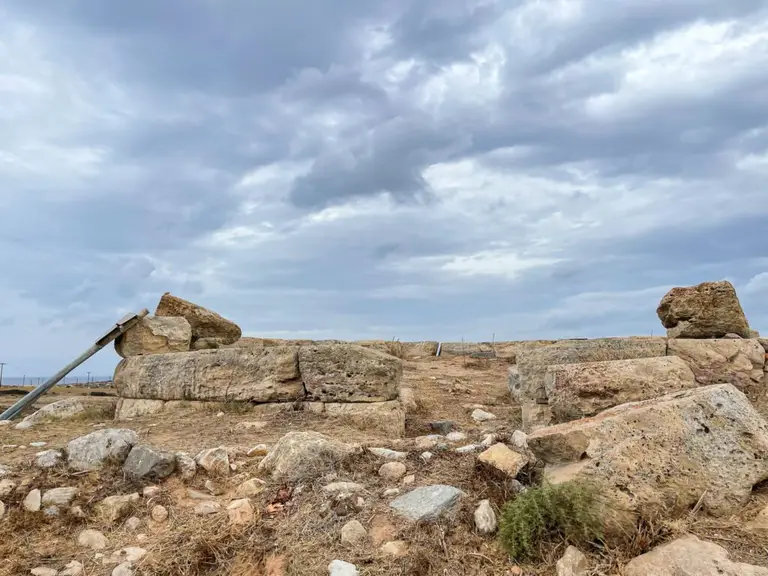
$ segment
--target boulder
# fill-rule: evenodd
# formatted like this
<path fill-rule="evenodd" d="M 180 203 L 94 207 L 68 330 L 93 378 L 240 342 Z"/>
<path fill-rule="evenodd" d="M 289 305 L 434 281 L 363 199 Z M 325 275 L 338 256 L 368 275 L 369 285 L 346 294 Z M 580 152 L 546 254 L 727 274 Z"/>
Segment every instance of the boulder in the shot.
<path fill-rule="evenodd" d="M 705 282 L 695 286 L 673 288 L 663 297 L 657 309 L 657 314 L 670 338 L 720 338 L 728 334 L 735 334 L 744 338 L 750 338 L 750 328 L 733 286 L 729 281 Z"/>
<path fill-rule="evenodd" d="M 140 399 L 128 398 L 118 398 L 115 416 L 115 420 L 122 420 L 149 415 L 153 415 L 162 412 L 166 402 L 162 400 Z"/>
<path fill-rule="evenodd" d="M 299 352 L 299 367 L 303 383 L 308 395 L 313 399 L 325 402 L 383 402 L 397 399 L 402 375 L 402 363 L 399 359 L 375 350 L 347 344 L 301 346 Z"/>
<path fill-rule="evenodd" d="M 338 464 L 354 455 L 363 452 L 359 446 L 342 443 L 314 431 L 299 432 L 294 431 L 288 433 L 281 438 L 259 464 L 258 469 L 270 473 L 275 481 L 295 481 L 318 477 L 336 468 Z"/>
<path fill-rule="evenodd" d="M 445 485 L 432 485 L 417 488 L 391 502 L 390 506 L 401 515 L 412 521 L 428 521 L 435 520 L 455 507 L 464 495 L 460 489 Z"/>
<path fill-rule="evenodd" d="M 69 398 L 54 402 L 43 407 L 31 414 L 25 417 L 22 421 L 15 425 L 15 429 L 28 429 L 35 425 L 48 420 L 65 419 L 70 418 L 80 413 L 84 412 L 85 408 L 81 401 L 76 398 Z"/>
<path fill-rule="evenodd" d="M 605 411 L 594 417 L 545 428 L 528 435 L 528 446 L 538 458 L 548 464 L 544 474 L 554 483 L 575 479 L 589 480 L 616 504 L 610 508 L 628 512 L 613 520 L 611 528 L 621 528 L 620 524 L 635 522 L 633 514 L 641 510 L 646 514 L 665 512 L 669 516 L 687 512 L 701 499 L 704 511 L 716 516 L 732 513 L 747 501 L 754 485 L 768 478 L 768 423 L 758 414 L 744 394 L 731 385 L 716 385 L 672 393 L 656 399 L 621 405 Z"/>
<path fill-rule="evenodd" d="M 376 456 L 388 460 L 405 461 L 408 455 L 407 452 L 396 451 L 387 448 L 379 447 L 370 447 L 366 449 L 371 453 Z"/>
<path fill-rule="evenodd" d="M 631 338 L 610 338 L 563 341 L 553 345 L 519 351 L 517 357 L 518 377 L 510 380 L 511 392 L 514 398 L 521 403 L 546 402 L 545 377 L 548 367 L 553 365 L 666 356 L 666 339 L 662 337 L 635 337 Z"/>
<path fill-rule="evenodd" d="M 68 444 L 68 463 L 71 468 L 82 471 L 99 469 L 106 463 L 110 461 L 121 463 L 125 460 L 133 446 L 138 443 L 138 436 L 134 431 L 126 429 L 102 429 L 72 440 Z"/>
<path fill-rule="evenodd" d="M 718 545 L 711 542 L 701 540 L 693 535 L 687 535 L 672 541 L 661 545 L 629 562 L 622 573 L 626 576 L 768 576 L 768 568 L 734 562 L 729 559 L 727 550 Z"/>
<path fill-rule="evenodd" d="M 177 352 L 185 352 L 190 350 L 192 334 L 190 323 L 184 317 L 156 317 L 148 316 L 143 318 L 131 328 L 116 339 L 114 344 L 116 352 L 123 358 L 139 355 L 150 354 L 161 354 Z"/>
<path fill-rule="evenodd" d="M 136 445 L 131 450 L 123 465 L 123 469 L 128 476 L 134 479 L 149 480 L 159 480 L 171 475 L 174 471 L 176 466 L 176 457 L 174 453 L 156 449 L 146 445 Z"/>
<path fill-rule="evenodd" d="M 555 365 L 549 367 L 545 375 L 545 388 L 549 405 L 557 422 L 564 422 L 594 415 L 603 410 L 621 404 L 653 398 L 675 391 L 696 387 L 697 383 L 693 372 L 681 358 L 673 356 Z"/>
<path fill-rule="evenodd" d="M 476 354 L 495 356 L 493 343 L 489 342 L 440 342 L 440 356 L 443 357 L 469 356 Z"/>
<path fill-rule="evenodd" d="M 220 447 L 208 449 L 201 452 L 196 459 L 197 464 L 208 472 L 217 475 L 227 475 L 231 472 L 230 465 L 229 453 L 226 448 Z"/>
<path fill-rule="evenodd" d="M 668 343 L 669 354 L 680 358 L 687 363 L 693 372 L 697 382 L 701 385 L 728 383 L 732 384 L 746 394 L 754 402 L 766 393 L 762 385 L 765 360 L 765 353 L 759 342 L 753 339 L 687 339 L 671 338 Z"/>
<path fill-rule="evenodd" d="M 190 325 L 193 347 L 198 339 L 205 339 L 207 345 L 213 342 L 223 345 L 231 344 L 237 341 L 242 335 L 240 327 L 233 322 L 208 309 L 172 295 L 166 292 L 161 298 L 155 311 L 155 317 L 184 317 Z"/>
<path fill-rule="evenodd" d="M 122 360 L 115 369 L 114 386 L 121 397 L 163 400 L 201 400 L 223 402 L 235 401 L 266 402 L 294 401 L 303 397 L 304 391 L 298 371 L 298 347 L 280 347 L 257 349 L 225 348 L 176 354 L 161 354 L 129 357 Z"/>
<path fill-rule="evenodd" d="M 325 413 L 331 417 L 337 417 L 348 420 L 352 425 L 364 429 L 373 430 L 379 435 L 390 438 L 398 438 L 405 435 L 405 413 L 398 400 L 385 402 L 357 403 L 331 403 L 325 404 Z"/>

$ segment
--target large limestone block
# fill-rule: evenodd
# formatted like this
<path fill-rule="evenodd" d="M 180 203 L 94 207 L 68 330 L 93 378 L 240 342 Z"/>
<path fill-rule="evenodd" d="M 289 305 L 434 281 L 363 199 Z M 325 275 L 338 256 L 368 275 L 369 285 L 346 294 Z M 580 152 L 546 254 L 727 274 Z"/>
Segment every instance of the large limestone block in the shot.
<path fill-rule="evenodd" d="M 363 403 L 329 403 L 324 405 L 324 412 L 332 417 L 337 417 L 348 421 L 355 426 L 364 429 L 374 431 L 385 437 L 403 437 L 405 433 L 405 411 L 399 401 L 389 401 L 385 402 Z"/>
<path fill-rule="evenodd" d="M 705 282 L 695 286 L 673 288 L 662 299 L 657 309 L 657 313 L 670 338 L 717 338 L 732 333 L 748 339 L 751 335 L 748 323 L 733 286 L 729 281 L 718 282 Z"/>
<path fill-rule="evenodd" d="M 117 404 L 115 415 L 115 420 L 122 420 L 149 415 L 153 415 L 163 411 L 166 402 L 162 400 L 123 398 L 119 398 Z"/>
<path fill-rule="evenodd" d="M 189 351 L 192 335 L 191 325 L 184 317 L 153 317 L 149 316 L 143 318 L 134 326 L 115 340 L 115 349 L 120 356 L 124 358 L 132 356 L 147 354 L 158 354 Z"/>
<path fill-rule="evenodd" d="M 669 516 L 687 513 L 701 498 L 704 511 L 717 516 L 727 515 L 735 511 L 749 499 L 753 486 L 768 478 L 768 423 L 758 414 L 744 394 L 731 385 L 724 384 L 691 389 L 669 394 L 656 399 L 616 406 L 594 417 L 541 429 L 527 436 L 528 448 L 549 466 L 544 470 L 550 480 L 556 482 L 579 478 L 594 482 L 600 491 L 615 502 L 610 508 L 618 517 L 609 519 L 610 529 L 636 521 L 633 515 L 641 511 L 645 514 L 663 513 Z"/>
<path fill-rule="evenodd" d="M 495 355 L 493 344 L 490 342 L 442 342 L 440 345 L 440 357 L 468 356 L 474 354 L 480 354 Z"/>
<path fill-rule="evenodd" d="M 673 541 L 660 545 L 649 552 L 633 559 L 624 569 L 622 573 L 626 576 L 768 576 L 768 568 L 731 561 L 727 550 L 718 545 L 711 542 L 701 540 L 693 535 L 686 535 Z"/>
<path fill-rule="evenodd" d="M 681 358 L 690 366 L 699 384 L 704 385 L 723 383 L 731 383 L 745 393 L 754 402 L 766 393 L 762 384 L 765 359 L 765 353 L 759 342 L 754 339 L 670 339 L 668 343 L 668 353 Z"/>
<path fill-rule="evenodd" d="M 545 375 L 545 387 L 549 404 L 557 422 L 564 422 L 594 415 L 603 410 L 620 404 L 654 398 L 675 391 L 696 387 L 697 383 L 693 372 L 681 358 L 674 356 L 556 365 L 550 366 Z"/>
<path fill-rule="evenodd" d="M 632 338 L 607 338 L 563 341 L 549 346 L 520 350 L 517 355 L 519 377 L 515 383 L 516 388 L 511 389 L 514 398 L 520 403 L 529 402 L 546 402 L 546 393 L 544 381 L 548 366 L 553 365 L 666 356 L 666 339 L 662 337 L 634 337 Z"/>
<path fill-rule="evenodd" d="M 308 394 L 312 399 L 327 402 L 383 402 L 397 399 L 402 375 L 402 363 L 399 359 L 375 350 L 347 344 L 301 346 L 299 350 L 299 365 L 302 380 Z"/>
<path fill-rule="evenodd" d="M 188 321 L 191 327 L 193 346 L 197 340 L 203 340 L 208 344 L 217 343 L 221 345 L 233 344 L 241 337 L 241 330 L 238 325 L 214 312 L 196 304 L 174 296 L 167 292 L 161 298 L 155 312 L 155 317 L 183 317 Z"/>
<path fill-rule="evenodd" d="M 163 400 L 185 400 L 271 402 L 300 400 L 305 394 L 298 371 L 298 347 L 277 347 L 259 349 L 224 348 L 191 352 L 180 354 L 166 354 L 139 356 L 123 359 L 117 366 L 114 377 L 114 385 L 119 395 L 124 397 Z"/>
<path fill-rule="evenodd" d="M 404 350 L 405 358 L 409 359 L 432 356 L 436 356 L 439 343 L 436 341 L 416 341 L 412 342 L 403 342 L 402 345 Z"/>

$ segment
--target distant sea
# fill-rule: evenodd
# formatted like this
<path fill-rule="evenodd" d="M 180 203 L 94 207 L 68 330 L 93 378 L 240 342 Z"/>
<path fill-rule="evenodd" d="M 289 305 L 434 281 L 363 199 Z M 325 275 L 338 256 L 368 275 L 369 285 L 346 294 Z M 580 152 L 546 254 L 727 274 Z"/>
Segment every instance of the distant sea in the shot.
<path fill-rule="evenodd" d="M 7 376 L 3 375 L 2 386 L 9 386 L 36 385 L 44 383 L 51 376 L 32 377 L 28 376 L 22 377 Z M 81 384 L 85 384 L 87 380 L 87 375 L 77 376 L 68 376 L 59 383 L 61 385 L 65 384 L 70 385 Z M 108 376 L 90 375 L 90 382 L 112 381 L 112 376 Z"/>

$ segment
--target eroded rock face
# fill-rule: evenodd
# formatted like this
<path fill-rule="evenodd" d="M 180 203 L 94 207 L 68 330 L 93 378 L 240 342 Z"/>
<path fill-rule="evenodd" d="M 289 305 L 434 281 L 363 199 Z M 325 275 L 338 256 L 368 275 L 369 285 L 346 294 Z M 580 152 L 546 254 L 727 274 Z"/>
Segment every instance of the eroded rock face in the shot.
<path fill-rule="evenodd" d="M 514 398 L 521 403 L 546 402 L 545 375 L 549 366 L 554 365 L 666 356 L 666 339 L 659 337 L 639 337 L 637 338 L 607 338 L 588 340 L 574 340 L 543 347 L 520 350 L 517 355 L 518 377 L 510 381 L 511 391 Z"/>
<path fill-rule="evenodd" d="M 320 476 L 335 468 L 339 463 L 354 455 L 363 452 L 359 446 L 342 443 L 316 432 L 290 432 L 282 437 L 259 464 L 259 469 L 270 473 L 275 481 L 296 481 Z"/>
<path fill-rule="evenodd" d="M 192 332 L 189 322 L 184 317 L 155 317 L 149 316 L 141 319 L 136 325 L 115 340 L 115 350 L 122 358 L 146 354 L 160 354 L 190 351 Z"/>
<path fill-rule="evenodd" d="M 616 508 L 631 512 L 641 510 L 646 514 L 666 508 L 666 515 L 687 512 L 703 495 L 704 510 L 716 516 L 732 513 L 747 500 L 754 485 L 768 478 L 768 425 L 743 394 L 731 385 L 716 385 L 672 393 L 657 399 L 617 406 L 594 417 L 542 429 L 528 435 L 528 445 L 537 457 L 549 464 L 546 473 L 551 481 L 557 482 L 580 478 L 596 483 L 602 492 L 616 501 Z M 635 521 L 628 514 L 616 522 Z"/>
<path fill-rule="evenodd" d="M 699 385 L 707 385 L 723 383 L 731 383 L 746 394 L 754 402 L 766 393 L 762 384 L 765 359 L 765 351 L 756 339 L 669 339 L 668 346 L 669 354 L 679 357 L 686 362 L 693 372 Z"/>
<path fill-rule="evenodd" d="M 654 398 L 675 391 L 696 387 L 697 383 L 693 372 L 681 358 L 673 356 L 555 365 L 549 367 L 545 375 L 545 386 L 549 405 L 557 422 L 564 422 L 594 415 L 603 410 L 620 404 Z"/>
<path fill-rule="evenodd" d="M 299 364 L 302 380 L 308 394 L 312 399 L 327 402 L 383 402 L 397 399 L 402 375 L 402 362 L 393 356 L 359 346 L 343 344 L 301 346 L 299 350 Z"/>
<path fill-rule="evenodd" d="M 183 317 L 190 323 L 193 348 L 196 341 L 200 339 L 205 339 L 207 344 L 216 343 L 220 345 L 227 345 L 236 342 L 242 335 L 240 327 L 233 322 L 224 318 L 215 312 L 193 303 L 167 293 L 161 297 L 155 312 L 155 317 Z"/>
<path fill-rule="evenodd" d="M 693 535 L 688 535 L 657 547 L 651 551 L 632 560 L 624 569 L 625 576 L 768 576 L 768 569 L 761 567 L 731 561 L 728 557 L 728 552 L 720 546 L 711 542 L 701 540 Z"/>
<path fill-rule="evenodd" d="M 750 338 L 749 326 L 733 285 L 725 280 L 717 282 L 705 282 L 695 286 L 673 288 L 662 299 L 657 309 L 657 314 L 667 331 L 668 338 L 720 338 L 728 334 L 735 334 L 745 338 Z"/>
<path fill-rule="evenodd" d="M 124 358 L 115 369 L 114 386 L 121 397 L 161 400 L 202 400 L 223 402 L 236 401 L 269 402 L 292 401 L 301 399 L 305 393 L 298 372 L 298 347 L 277 347 L 257 349 L 224 348 L 191 352 L 180 354 L 162 354 Z"/>

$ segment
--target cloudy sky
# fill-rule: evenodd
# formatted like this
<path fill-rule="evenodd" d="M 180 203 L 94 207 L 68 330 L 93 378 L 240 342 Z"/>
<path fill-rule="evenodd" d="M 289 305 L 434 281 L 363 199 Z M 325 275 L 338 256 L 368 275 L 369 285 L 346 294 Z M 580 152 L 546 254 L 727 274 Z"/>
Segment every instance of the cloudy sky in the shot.
<path fill-rule="evenodd" d="M 725 278 L 735 283 L 752 326 L 768 331 L 768 13 L 765 0 L 303 0 L 133 0 L 2 0 L 0 8 L 0 354 L 7 374 L 48 374 L 70 360 L 127 311 L 153 307 L 164 290 L 201 303 L 240 323 L 245 334 L 282 337 L 489 340 L 662 333 L 654 308 L 669 287 Z M 82 369 L 109 374 L 118 357 L 107 350 Z"/>

